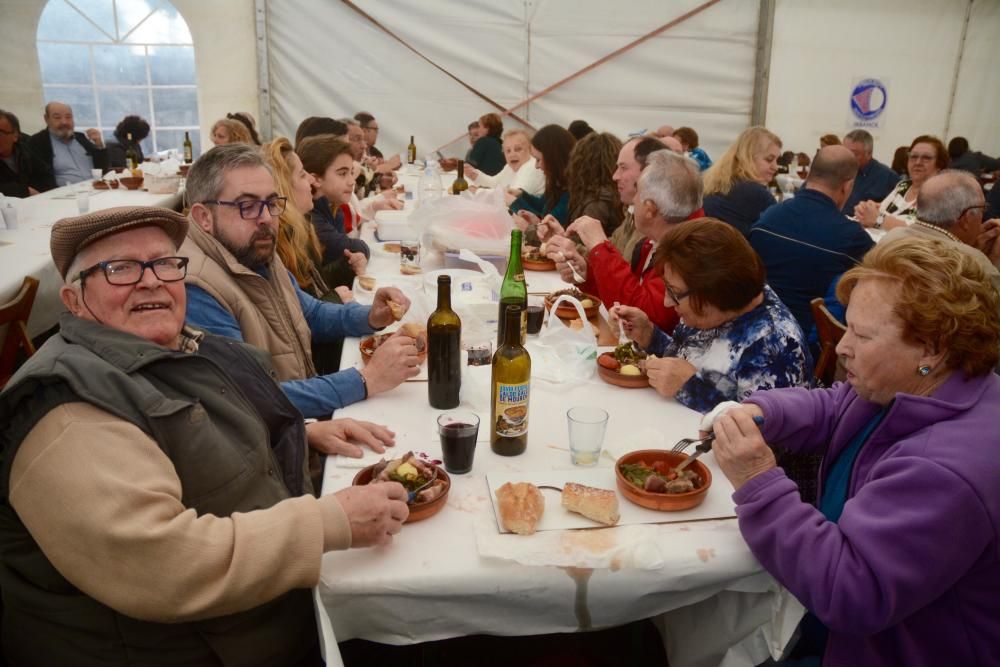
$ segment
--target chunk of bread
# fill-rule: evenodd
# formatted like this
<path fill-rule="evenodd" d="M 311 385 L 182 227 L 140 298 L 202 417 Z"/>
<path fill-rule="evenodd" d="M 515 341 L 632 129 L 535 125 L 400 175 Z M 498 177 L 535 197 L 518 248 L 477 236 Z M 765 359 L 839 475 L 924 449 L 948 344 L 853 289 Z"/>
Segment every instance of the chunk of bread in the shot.
<path fill-rule="evenodd" d="M 620 518 L 617 495 L 614 491 L 596 488 L 574 483 L 566 483 L 561 494 L 561 503 L 563 507 L 570 511 L 578 513 L 592 520 L 610 526 L 616 525 Z"/>
<path fill-rule="evenodd" d="M 512 483 L 508 482 L 497 489 L 495 493 L 498 503 L 499 514 L 502 525 L 507 530 L 522 535 L 529 535 L 534 534 L 538 523 L 541 519 L 544 512 L 544 498 L 539 490 L 535 485 L 525 482 Z"/>
<path fill-rule="evenodd" d="M 394 301 L 390 300 L 386 302 L 390 310 L 392 316 L 394 320 L 399 321 L 404 315 L 406 311 L 402 305 Z"/>

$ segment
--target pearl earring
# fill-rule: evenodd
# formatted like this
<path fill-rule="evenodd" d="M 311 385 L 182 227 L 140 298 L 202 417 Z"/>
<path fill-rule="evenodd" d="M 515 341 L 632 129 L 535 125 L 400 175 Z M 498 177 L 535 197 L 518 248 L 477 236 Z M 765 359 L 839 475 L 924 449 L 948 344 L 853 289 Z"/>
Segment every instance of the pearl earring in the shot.
<path fill-rule="evenodd" d="M 930 366 L 926 365 L 922 365 L 918 367 L 918 374 L 922 376 L 926 376 L 930 374 L 931 370 L 932 370 Z"/>

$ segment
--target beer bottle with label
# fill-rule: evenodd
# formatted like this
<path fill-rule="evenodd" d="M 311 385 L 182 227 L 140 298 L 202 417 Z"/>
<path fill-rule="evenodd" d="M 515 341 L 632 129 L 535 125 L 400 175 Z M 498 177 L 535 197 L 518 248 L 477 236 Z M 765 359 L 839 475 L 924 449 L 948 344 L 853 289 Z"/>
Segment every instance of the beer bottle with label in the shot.
<path fill-rule="evenodd" d="M 502 284 L 500 294 L 498 318 L 498 334 L 497 347 L 503 344 L 505 332 L 505 313 L 510 306 L 520 306 L 522 319 L 521 334 L 519 342 L 523 345 L 526 334 L 527 292 L 521 256 L 522 234 L 521 230 L 515 228 L 511 233 L 511 249 L 506 271 Z"/>
<path fill-rule="evenodd" d="M 126 162 L 126 166 L 133 172 L 138 169 L 139 164 L 138 159 L 138 153 L 135 147 L 131 133 L 127 133 L 126 148 L 125 154 Z"/>
<path fill-rule="evenodd" d="M 417 151 L 416 146 L 414 140 L 414 135 L 411 135 L 410 142 L 407 148 L 407 164 L 414 164 L 416 160 Z"/>
<path fill-rule="evenodd" d="M 531 363 L 529 353 L 521 343 L 522 311 L 520 306 L 514 305 L 506 310 L 504 343 L 498 348 L 493 357 L 492 366 L 491 418 L 490 427 L 491 448 L 494 453 L 505 456 L 515 456 L 524 452 L 527 444 L 529 398 Z"/>
<path fill-rule="evenodd" d="M 451 187 L 452 194 L 456 195 L 460 194 L 468 189 L 469 185 L 464 176 L 464 160 L 458 160 L 457 172 L 457 176 Z"/>
<path fill-rule="evenodd" d="M 183 160 L 185 164 L 191 164 L 193 161 L 193 146 L 189 136 L 189 132 L 185 130 L 185 138 L 183 144 Z"/>
<path fill-rule="evenodd" d="M 451 278 L 445 274 L 437 278 L 438 294 L 437 308 L 430 316 L 427 323 L 428 345 L 427 361 L 428 367 L 428 394 L 431 407 L 439 409 L 450 409 L 458 406 L 461 383 L 461 320 L 451 307 Z"/>

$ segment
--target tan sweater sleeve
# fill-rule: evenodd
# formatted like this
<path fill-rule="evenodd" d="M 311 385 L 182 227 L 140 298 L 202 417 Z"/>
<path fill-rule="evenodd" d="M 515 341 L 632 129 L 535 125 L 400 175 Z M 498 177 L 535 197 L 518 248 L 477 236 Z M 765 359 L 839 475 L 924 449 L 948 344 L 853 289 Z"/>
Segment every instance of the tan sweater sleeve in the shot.
<path fill-rule="evenodd" d="M 134 425 L 86 403 L 71 403 L 54 408 L 37 423 L 20 447 L 12 464 L 10 502 L 49 560 L 64 577 L 88 595 L 129 616 L 149 621 L 178 622 L 223 615 L 252 608 L 294 589 L 317 585 L 323 548 L 348 548 L 351 530 L 345 514 L 334 496 L 319 499 L 309 496 L 287 499 L 268 509 L 222 517 L 199 515 L 181 504 L 181 483 L 170 460 L 147 435 Z"/>

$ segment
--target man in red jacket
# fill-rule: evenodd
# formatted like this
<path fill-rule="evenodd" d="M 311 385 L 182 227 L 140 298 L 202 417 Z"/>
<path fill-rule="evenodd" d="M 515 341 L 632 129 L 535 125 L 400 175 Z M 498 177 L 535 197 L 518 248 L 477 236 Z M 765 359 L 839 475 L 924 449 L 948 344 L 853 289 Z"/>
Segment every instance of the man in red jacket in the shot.
<path fill-rule="evenodd" d="M 702 183 L 698 165 L 689 159 L 668 151 L 657 151 L 649 155 L 647 165 L 639 180 L 634 201 L 635 227 L 646 239 L 636 245 L 629 262 L 605 236 L 600 221 L 586 216 L 577 219 L 560 235 L 548 240 L 547 252 L 557 257 L 557 267 L 565 281 L 573 282 L 571 264 L 585 280 L 577 286 L 584 292 L 598 296 L 607 308 L 611 308 L 616 302 L 642 309 L 655 324 L 665 331 L 672 332 L 679 319 L 675 310 L 664 305 L 665 286 L 661 275 L 652 270 L 652 255 L 656 244 L 673 225 L 704 216 L 702 205 Z M 575 232 L 587 250 L 586 258 L 580 256 L 571 237 Z"/>

